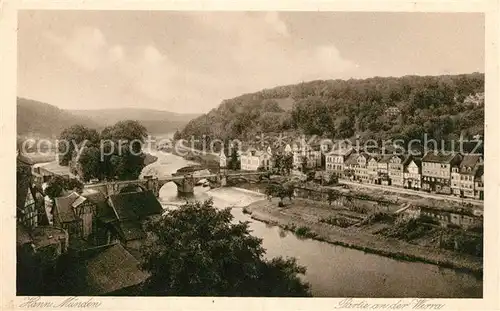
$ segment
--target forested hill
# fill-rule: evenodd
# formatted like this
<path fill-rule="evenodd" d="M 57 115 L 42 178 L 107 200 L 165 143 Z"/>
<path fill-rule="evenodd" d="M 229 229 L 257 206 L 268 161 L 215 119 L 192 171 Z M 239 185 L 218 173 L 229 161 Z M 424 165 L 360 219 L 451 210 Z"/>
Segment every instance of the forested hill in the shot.
<path fill-rule="evenodd" d="M 208 113 L 190 121 L 181 133 L 182 137 L 187 138 L 193 135 L 199 137 L 206 134 L 209 138 L 234 139 L 251 139 L 260 133 L 279 132 L 285 131 L 310 135 L 319 135 L 330 138 L 349 138 L 359 134 L 362 138 L 385 139 L 421 139 L 424 133 L 434 139 L 447 139 L 458 138 L 461 133 L 470 138 L 484 132 L 484 74 L 480 73 L 473 74 L 432 76 L 377 77 L 366 79 L 336 80 L 320 80 L 262 90 L 223 101 L 218 108 L 214 109 Z"/>
<path fill-rule="evenodd" d="M 97 127 L 97 124 L 89 118 L 85 117 L 77 116 L 65 110 L 49 104 L 33 100 L 22 98 L 17 98 L 17 133 L 19 136 L 42 137 L 51 137 L 58 136 L 62 130 L 75 124 L 79 124 L 91 127 Z"/>

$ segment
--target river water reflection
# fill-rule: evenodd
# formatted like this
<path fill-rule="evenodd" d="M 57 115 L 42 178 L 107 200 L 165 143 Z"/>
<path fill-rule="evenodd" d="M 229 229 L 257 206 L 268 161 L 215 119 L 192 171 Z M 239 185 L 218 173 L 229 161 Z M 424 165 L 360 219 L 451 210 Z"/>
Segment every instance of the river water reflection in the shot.
<path fill-rule="evenodd" d="M 204 200 L 213 197 L 215 207 L 222 208 L 231 206 L 235 221 L 250 221 L 250 227 L 253 235 L 262 238 L 267 257 L 284 256 L 296 257 L 301 265 L 307 267 L 306 280 L 311 283 L 313 296 L 335 297 L 482 297 L 482 281 L 476 279 L 473 275 L 439 267 L 434 265 L 396 260 L 385 257 L 309 239 L 300 239 L 290 232 L 284 231 L 280 228 L 252 220 L 247 215 L 242 213 L 241 207 L 263 198 L 260 194 L 236 188 L 222 188 L 210 190 L 202 187 L 196 187 L 193 199 Z M 181 158 L 171 155 L 160 155 L 158 161 L 145 169 L 146 174 L 155 173 L 159 175 L 169 174 L 190 163 Z M 160 201 L 165 208 L 173 208 L 184 203 L 185 199 L 177 197 L 177 188 L 172 182 L 162 186 L 160 193 Z"/>

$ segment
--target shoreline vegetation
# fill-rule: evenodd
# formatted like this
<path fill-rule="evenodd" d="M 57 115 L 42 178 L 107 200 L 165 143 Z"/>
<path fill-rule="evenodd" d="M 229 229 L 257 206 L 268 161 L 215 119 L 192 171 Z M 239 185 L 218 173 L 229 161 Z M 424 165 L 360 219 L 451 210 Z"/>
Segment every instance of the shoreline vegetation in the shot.
<path fill-rule="evenodd" d="M 308 211 L 322 208 L 310 200 L 302 199 L 294 199 L 294 202 L 283 208 L 279 208 L 276 202 L 263 199 L 250 204 L 243 208 L 243 212 L 250 215 L 252 219 L 290 231 L 299 237 L 308 238 L 327 243 L 359 250 L 368 253 L 376 254 L 398 260 L 431 264 L 472 274 L 481 279 L 483 272 L 482 258 L 441 249 L 434 249 L 404 242 L 397 239 L 379 236 L 358 230 L 350 230 L 346 228 L 338 228 L 318 220 L 311 214 L 298 211 L 298 207 L 307 206 Z"/>

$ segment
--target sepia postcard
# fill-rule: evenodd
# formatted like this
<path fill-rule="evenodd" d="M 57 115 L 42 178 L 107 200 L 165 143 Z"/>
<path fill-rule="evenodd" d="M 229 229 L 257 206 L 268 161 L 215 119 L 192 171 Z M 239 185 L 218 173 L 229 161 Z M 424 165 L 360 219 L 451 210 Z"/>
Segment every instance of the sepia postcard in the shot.
<path fill-rule="evenodd" d="M 253 2 L 87 1 L 5 1 L 0 3 L 2 134 L 7 149 L 0 155 L 6 172 L 2 175 L 2 307 L 7 310 L 62 309 L 143 310 L 269 309 L 312 310 L 350 309 L 409 310 L 500 310 L 497 294 L 499 290 L 498 171 L 498 68 L 499 1 L 407 1 Z"/>

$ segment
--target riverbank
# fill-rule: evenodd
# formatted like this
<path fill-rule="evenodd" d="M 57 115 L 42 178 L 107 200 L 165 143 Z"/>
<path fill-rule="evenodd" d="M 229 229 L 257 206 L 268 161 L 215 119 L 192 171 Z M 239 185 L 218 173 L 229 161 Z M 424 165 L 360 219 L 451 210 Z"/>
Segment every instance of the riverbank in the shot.
<path fill-rule="evenodd" d="M 253 203 L 244 208 L 245 212 L 250 214 L 251 218 L 265 223 L 275 225 L 303 236 L 335 245 L 347 247 L 396 259 L 434 264 L 442 267 L 451 268 L 462 271 L 472 273 L 477 277 L 481 277 L 483 271 L 482 258 L 447 250 L 427 247 L 415 244 L 411 244 L 397 239 L 385 237 L 377 234 L 385 225 L 377 224 L 369 226 L 350 226 L 346 228 L 331 225 L 321 221 L 336 214 L 355 217 L 347 212 L 325 204 L 303 199 L 295 199 L 283 208 L 279 208 L 276 200 L 261 200 Z"/>

